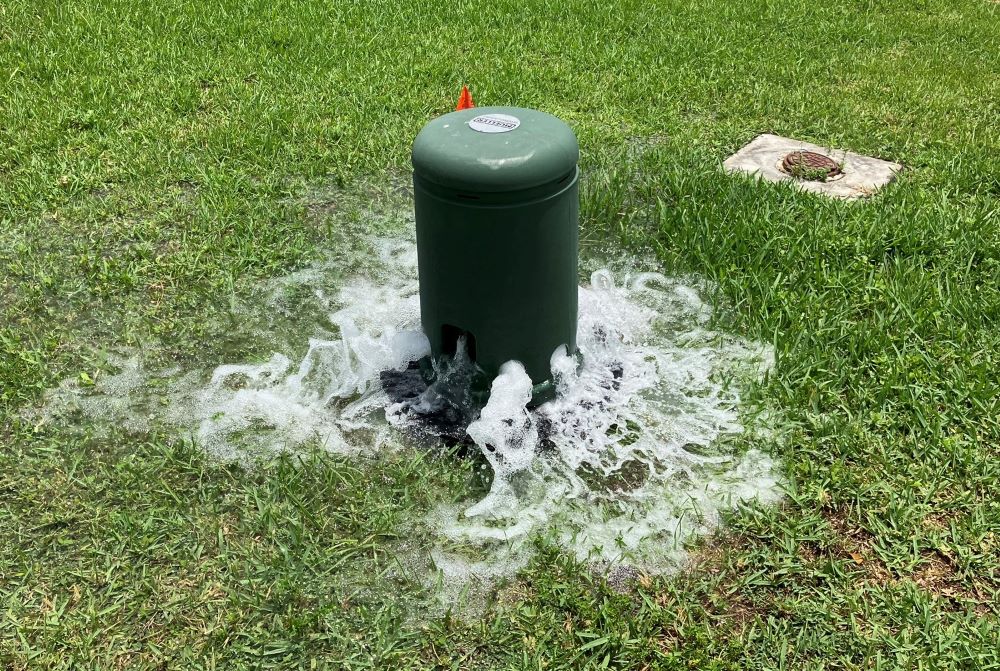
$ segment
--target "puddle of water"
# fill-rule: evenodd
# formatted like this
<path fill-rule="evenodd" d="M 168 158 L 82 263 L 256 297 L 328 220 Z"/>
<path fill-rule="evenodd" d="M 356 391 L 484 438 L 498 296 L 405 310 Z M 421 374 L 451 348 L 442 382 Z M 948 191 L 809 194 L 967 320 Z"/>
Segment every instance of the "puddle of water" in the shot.
<path fill-rule="evenodd" d="M 532 539 L 543 533 L 580 559 L 603 565 L 626 564 L 652 572 L 668 570 L 683 561 L 685 542 L 715 526 L 721 513 L 743 500 L 773 501 L 780 495 L 775 463 L 761 450 L 733 451 L 731 438 L 748 430 L 739 392 L 774 363 L 769 348 L 710 328 L 713 309 L 702 300 L 704 288 L 653 273 L 597 269 L 579 290 L 579 344 L 582 360 L 557 350 L 551 359 L 558 390 L 556 399 L 529 412 L 530 381 L 517 361 L 506 364 L 492 384 L 488 404 L 459 423 L 435 421 L 476 446 L 492 479 L 487 495 L 434 509 L 415 526 L 434 541 L 427 552 L 436 572 L 427 578 L 447 603 L 472 590 L 481 593 L 514 574 L 532 557 Z M 409 363 L 429 353 L 420 329 L 415 247 L 411 239 L 368 239 L 365 270 L 334 287 L 328 263 L 273 281 L 264 304 L 288 312 L 288 288 L 309 288 L 305 293 L 328 310 L 329 318 L 301 358 L 278 352 L 263 361 L 224 364 L 211 370 L 145 371 L 140 355 L 120 362 L 120 371 L 85 389 L 70 381 L 51 392 L 46 408 L 50 421 L 76 412 L 140 432 L 162 423 L 192 434 L 205 449 L 224 459 L 240 459 L 318 444 L 335 453 L 360 456 L 427 442 L 428 416 L 445 409 L 461 387 L 463 365 L 454 365 L 447 377 L 453 384 L 429 388 L 415 400 L 401 401 L 384 388 L 387 370 L 405 374 Z"/>

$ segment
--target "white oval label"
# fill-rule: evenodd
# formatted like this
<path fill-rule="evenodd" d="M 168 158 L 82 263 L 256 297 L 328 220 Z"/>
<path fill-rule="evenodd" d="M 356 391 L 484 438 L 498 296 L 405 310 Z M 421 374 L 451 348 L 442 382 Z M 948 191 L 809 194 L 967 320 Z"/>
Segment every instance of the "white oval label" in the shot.
<path fill-rule="evenodd" d="M 518 118 L 510 115 L 493 113 L 476 116 L 467 123 L 471 129 L 479 132 L 488 133 L 502 133 L 511 131 L 519 127 L 520 121 Z"/>

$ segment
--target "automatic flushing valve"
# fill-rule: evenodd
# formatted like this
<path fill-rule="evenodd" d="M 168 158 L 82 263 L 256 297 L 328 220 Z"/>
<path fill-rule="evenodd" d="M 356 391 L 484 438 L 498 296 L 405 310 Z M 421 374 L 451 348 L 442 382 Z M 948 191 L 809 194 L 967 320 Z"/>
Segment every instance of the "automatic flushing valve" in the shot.
<path fill-rule="evenodd" d="M 550 363 L 553 352 L 564 346 L 569 353 L 576 353 L 578 258 L 578 144 L 573 131 L 563 122 L 547 113 L 523 108 L 481 107 L 448 113 L 429 122 L 417 136 L 412 153 L 420 293 L 421 321 L 435 358 L 454 354 L 460 338 L 464 338 L 468 355 L 491 380 L 505 361 L 520 360 L 535 386 L 533 400 L 541 403 L 552 393 Z"/>

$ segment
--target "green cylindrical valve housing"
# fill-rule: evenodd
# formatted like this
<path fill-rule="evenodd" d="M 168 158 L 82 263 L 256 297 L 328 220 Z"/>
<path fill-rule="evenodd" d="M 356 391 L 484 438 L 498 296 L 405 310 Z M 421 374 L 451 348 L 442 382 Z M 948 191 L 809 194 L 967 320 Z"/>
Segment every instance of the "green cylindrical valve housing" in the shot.
<path fill-rule="evenodd" d="M 578 145 L 574 133 L 565 123 L 547 113 L 523 108 L 483 107 L 449 113 L 429 122 L 417 136 L 412 152 L 420 295 L 421 321 L 435 357 L 454 353 L 458 339 L 465 336 L 469 355 L 491 379 L 505 361 L 520 360 L 539 392 L 550 379 L 550 359 L 555 350 L 564 345 L 569 353 L 576 352 L 578 227 Z"/>

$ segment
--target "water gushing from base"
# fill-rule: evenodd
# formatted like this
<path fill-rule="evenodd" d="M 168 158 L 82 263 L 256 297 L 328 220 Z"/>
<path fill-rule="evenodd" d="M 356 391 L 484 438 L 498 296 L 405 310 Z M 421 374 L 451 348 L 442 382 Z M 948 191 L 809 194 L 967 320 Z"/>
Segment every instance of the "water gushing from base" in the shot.
<path fill-rule="evenodd" d="M 720 513 L 739 501 L 776 499 L 780 488 L 772 459 L 757 449 L 736 450 L 731 439 L 748 429 L 739 391 L 773 365 L 769 348 L 709 328 L 712 309 L 702 301 L 700 288 L 655 273 L 597 270 L 579 291 L 578 357 L 553 352 L 552 369 L 557 388 L 556 399 L 530 411 L 531 382 L 518 362 L 508 362 L 492 384 L 488 402 L 480 411 L 467 398 L 468 364 L 460 348 L 456 362 L 442 362 L 438 382 L 407 401 L 394 400 L 384 387 L 386 370 L 404 374 L 411 362 L 428 354 L 428 342 L 420 331 L 415 247 L 411 241 L 378 239 L 370 242 L 372 261 L 366 274 L 346 281 L 330 299 L 318 273 L 297 273 L 295 281 L 311 286 L 317 299 L 330 305 L 329 334 L 311 339 L 305 356 L 297 364 L 279 352 L 265 362 L 218 365 L 203 383 L 196 373 L 169 378 L 166 420 L 192 429 L 201 446 L 227 459 L 255 451 L 294 450 L 314 440 L 335 453 L 364 455 L 407 441 L 410 435 L 456 431 L 476 444 L 493 476 L 487 495 L 433 510 L 420 525 L 437 539 L 430 553 L 446 584 L 445 599 L 454 598 L 470 581 L 483 587 L 512 574 L 531 557 L 530 539 L 542 532 L 577 556 L 604 564 L 624 563 L 655 571 L 675 566 L 683 557 L 685 541 L 714 527 Z M 66 384 L 49 399 L 52 409 L 69 398 L 87 413 L 137 425 L 150 413 L 150 406 L 120 398 L 144 389 L 141 366 L 133 365 L 84 394 Z"/>

